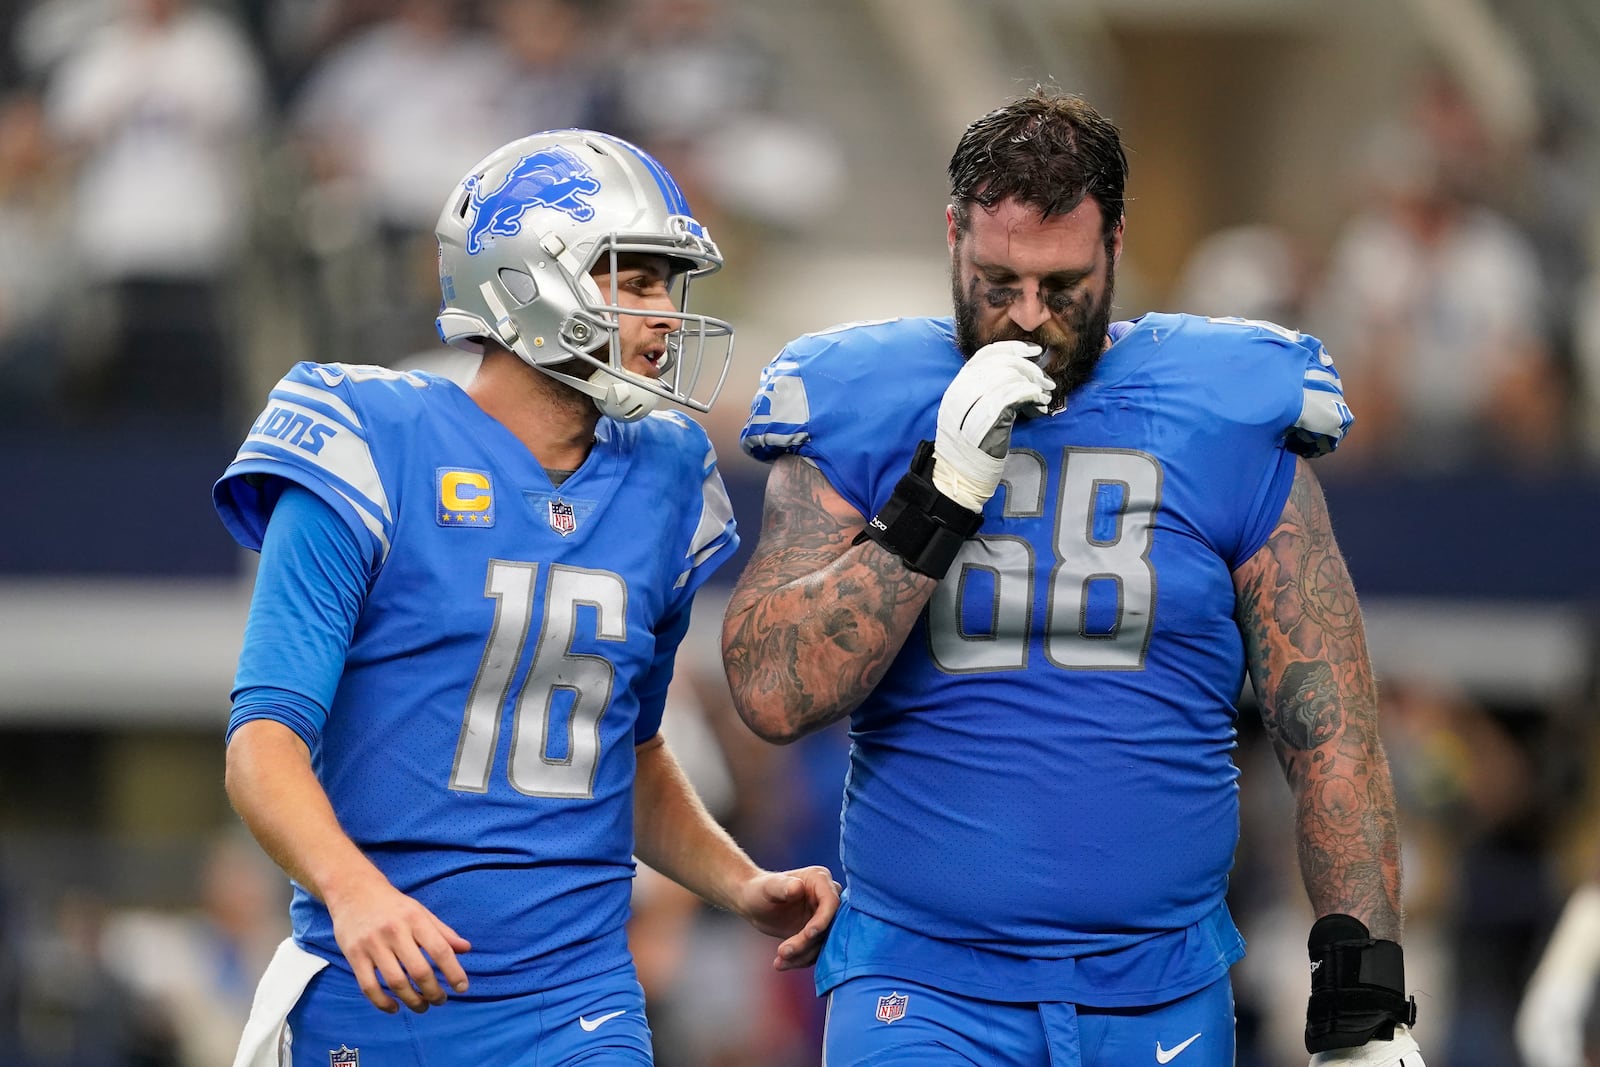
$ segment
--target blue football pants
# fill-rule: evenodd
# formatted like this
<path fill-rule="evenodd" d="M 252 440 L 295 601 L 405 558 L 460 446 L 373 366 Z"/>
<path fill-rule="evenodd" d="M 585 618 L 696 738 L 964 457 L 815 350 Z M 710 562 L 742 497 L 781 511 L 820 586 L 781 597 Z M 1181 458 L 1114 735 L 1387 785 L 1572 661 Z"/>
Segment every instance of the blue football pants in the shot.
<path fill-rule="evenodd" d="M 644 994 L 631 964 L 551 991 L 514 997 L 476 1000 L 454 996 L 420 1015 L 403 1006 L 392 1016 L 381 1012 L 368 1001 L 347 971 L 330 967 L 315 975 L 288 1017 L 292 1067 L 437 1067 L 446 1063 L 502 1067 L 553 1067 L 652 1064 L 651 1032 L 645 1017 Z"/>
<path fill-rule="evenodd" d="M 866 976 L 845 981 L 828 995 L 823 1067 L 1141 1067 L 1232 1067 L 1235 1056 L 1235 1019 L 1231 983 L 1227 977 L 1179 1000 L 1148 1007 L 1116 1009 L 1093 1008 L 1058 1002 L 1004 1003 L 965 997 L 904 980 Z"/>

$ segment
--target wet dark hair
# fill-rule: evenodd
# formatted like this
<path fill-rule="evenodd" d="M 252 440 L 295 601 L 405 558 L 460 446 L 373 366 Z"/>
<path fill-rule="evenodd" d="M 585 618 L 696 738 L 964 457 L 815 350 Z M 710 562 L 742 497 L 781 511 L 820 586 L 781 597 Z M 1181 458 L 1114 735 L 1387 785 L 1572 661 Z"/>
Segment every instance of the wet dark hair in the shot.
<path fill-rule="evenodd" d="M 1127 161 L 1118 128 L 1083 98 L 1037 84 L 1028 95 L 1003 105 L 973 122 L 964 132 L 949 163 L 950 193 L 958 234 L 967 232 L 972 203 L 989 210 L 1010 197 L 1039 210 L 1045 218 L 1069 213 L 1090 197 L 1101 207 L 1102 234 L 1108 245 L 1123 214 Z"/>

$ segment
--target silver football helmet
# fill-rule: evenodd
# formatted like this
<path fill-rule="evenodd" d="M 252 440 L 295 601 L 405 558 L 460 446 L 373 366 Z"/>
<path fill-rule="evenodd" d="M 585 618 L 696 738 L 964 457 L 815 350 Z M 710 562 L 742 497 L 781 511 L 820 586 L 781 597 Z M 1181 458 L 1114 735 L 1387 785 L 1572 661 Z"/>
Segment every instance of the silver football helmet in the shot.
<path fill-rule="evenodd" d="M 691 212 L 678 185 L 659 162 L 632 144 L 601 132 L 573 129 L 540 133 L 508 143 L 484 159 L 453 189 L 436 224 L 442 301 L 436 324 L 442 342 L 480 354 L 484 338 L 498 342 L 537 369 L 592 397 L 603 414 L 628 421 L 644 416 L 664 398 L 701 412 L 708 411 L 727 375 L 732 356 L 733 328 L 727 321 L 688 312 L 689 280 L 718 271 L 723 263 L 719 249 Z M 629 253 L 667 256 L 681 271 L 674 275 L 674 313 L 620 307 L 616 290 L 617 256 Z M 655 379 L 625 369 L 618 328 L 627 315 L 677 320 Z M 590 274 L 598 266 L 612 275 L 611 291 L 603 292 Z"/>

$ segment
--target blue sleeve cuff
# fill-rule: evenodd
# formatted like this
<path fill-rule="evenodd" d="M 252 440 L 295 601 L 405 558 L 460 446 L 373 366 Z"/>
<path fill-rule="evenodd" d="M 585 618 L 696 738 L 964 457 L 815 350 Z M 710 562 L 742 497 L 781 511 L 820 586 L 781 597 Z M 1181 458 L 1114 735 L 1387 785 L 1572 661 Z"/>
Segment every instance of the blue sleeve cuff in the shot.
<path fill-rule="evenodd" d="M 263 719 L 279 722 L 293 731 L 314 751 L 327 717 L 327 710 L 301 694 L 292 691 L 263 686 L 257 686 L 235 691 L 225 739 L 229 742 L 236 730 L 246 722 Z"/>

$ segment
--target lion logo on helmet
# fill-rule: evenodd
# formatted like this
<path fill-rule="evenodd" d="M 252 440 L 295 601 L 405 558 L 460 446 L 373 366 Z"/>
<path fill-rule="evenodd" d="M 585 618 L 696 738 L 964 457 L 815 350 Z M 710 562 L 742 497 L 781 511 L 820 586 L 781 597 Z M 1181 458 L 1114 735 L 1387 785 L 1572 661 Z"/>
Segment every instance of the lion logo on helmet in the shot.
<path fill-rule="evenodd" d="M 543 207 L 562 212 L 577 222 L 586 222 L 594 218 L 595 208 L 583 198 L 597 194 L 601 186 L 578 156 L 565 147 L 555 146 L 521 158 L 495 189 L 485 192 L 476 174 L 466 180 L 472 214 L 467 234 L 466 249 L 472 256 L 483 250 L 486 241 L 495 236 L 511 237 L 520 233 L 523 215 L 532 207 Z"/>

